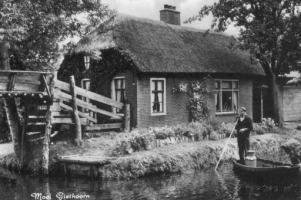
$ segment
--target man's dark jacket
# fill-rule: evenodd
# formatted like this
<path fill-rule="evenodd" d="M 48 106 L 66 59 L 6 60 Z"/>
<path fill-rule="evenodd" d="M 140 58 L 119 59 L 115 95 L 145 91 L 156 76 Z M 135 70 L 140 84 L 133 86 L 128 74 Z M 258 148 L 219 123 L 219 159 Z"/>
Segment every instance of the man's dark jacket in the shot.
<path fill-rule="evenodd" d="M 245 128 L 247 128 L 247 130 L 242 133 L 246 135 L 244 136 L 249 136 L 250 132 L 253 130 L 253 126 L 251 118 L 247 116 L 246 115 L 243 121 L 240 121 L 240 120 L 239 116 L 238 119 L 236 120 L 238 120 L 236 125 L 235 128 L 236 129 L 238 134 L 239 134 L 239 130 Z"/>

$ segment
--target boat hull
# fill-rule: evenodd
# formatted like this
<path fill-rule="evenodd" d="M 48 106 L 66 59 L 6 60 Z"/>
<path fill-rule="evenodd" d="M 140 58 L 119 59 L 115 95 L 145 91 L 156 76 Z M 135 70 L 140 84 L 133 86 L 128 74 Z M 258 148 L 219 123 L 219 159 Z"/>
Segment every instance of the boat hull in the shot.
<path fill-rule="evenodd" d="M 287 164 L 260 159 L 257 159 L 257 166 L 255 167 L 247 166 L 238 162 L 237 160 L 233 159 L 234 170 L 237 174 L 242 175 L 245 179 L 249 180 L 253 180 L 265 182 L 267 181 L 276 182 L 290 180 L 299 175 L 300 165 L 295 165 Z"/>

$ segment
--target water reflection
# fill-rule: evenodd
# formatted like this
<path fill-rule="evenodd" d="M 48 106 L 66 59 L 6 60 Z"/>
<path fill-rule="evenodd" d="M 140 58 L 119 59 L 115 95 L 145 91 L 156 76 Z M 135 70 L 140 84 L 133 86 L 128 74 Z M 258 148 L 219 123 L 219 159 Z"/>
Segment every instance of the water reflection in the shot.
<path fill-rule="evenodd" d="M 248 200 L 253 199 L 282 199 L 287 200 L 294 199 L 301 199 L 300 190 L 301 192 L 301 178 L 297 177 L 287 185 L 279 183 L 272 183 L 272 185 L 267 185 L 255 183 L 251 181 L 245 180 L 233 173 L 232 163 L 225 163 L 218 169 L 218 173 L 211 169 L 183 174 L 144 178 L 133 180 L 105 181 L 97 181 L 86 179 L 75 179 L 54 178 L 46 179 L 21 176 L 0 168 L 0 200 L 12 200 L 53 199 L 53 200 L 62 199 L 118 200 L 123 199 L 143 199 L 147 200 L 168 199 L 211 199 L 215 200 L 234 199 Z"/>

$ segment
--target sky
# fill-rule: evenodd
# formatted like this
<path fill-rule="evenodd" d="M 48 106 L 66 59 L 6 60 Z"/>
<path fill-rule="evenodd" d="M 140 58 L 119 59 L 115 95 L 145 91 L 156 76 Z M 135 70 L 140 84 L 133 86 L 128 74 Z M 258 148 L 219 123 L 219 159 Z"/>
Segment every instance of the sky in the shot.
<path fill-rule="evenodd" d="M 155 20 L 159 20 L 159 11 L 163 9 L 165 4 L 176 6 L 177 11 L 181 12 L 181 26 L 186 26 L 204 30 L 211 28 L 211 24 L 213 17 L 209 16 L 205 18 L 201 21 L 195 21 L 191 23 L 186 24 L 182 23 L 189 18 L 194 16 L 198 14 L 199 10 L 205 5 L 212 5 L 216 0 L 102 0 L 102 2 L 108 5 L 112 9 L 116 10 L 121 13 L 130 15 L 134 16 L 147 18 Z M 237 28 L 232 25 L 224 32 L 231 35 L 237 36 L 239 32 Z"/>

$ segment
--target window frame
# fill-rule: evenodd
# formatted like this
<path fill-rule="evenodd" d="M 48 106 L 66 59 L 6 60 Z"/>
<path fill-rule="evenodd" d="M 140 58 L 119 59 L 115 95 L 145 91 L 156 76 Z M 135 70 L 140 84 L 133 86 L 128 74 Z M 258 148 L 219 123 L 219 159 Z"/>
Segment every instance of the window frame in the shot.
<path fill-rule="evenodd" d="M 219 100 L 220 104 L 219 107 L 222 108 L 222 104 L 221 106 L 222 100 L 222 92 L 225 91 L 231 91 L 232 97 L 232 111 L 223 111 L 223 109 L 221 109 L 221 111 L 217 112 L 219 111 L 215 110 L 215 114 L 217 115 L 232 114 L 236 114 L 239 107 L 240 102 L 239 97 L 239 93 L 240 87 L 239 80 L 237 79 L 214 79 L 214 92 L 220 92 L 221 96 L 220 94 Z M 234 92 L 237 92 L 237 108 L 235 111 L 233 104 L 233 96 Z M 222 86 L 222 82 L 231 82 L 231 88 L 229 89 L 223 89 Z M 218 89 L 215 88 L 215 83 L 218 81 L 220 85 L 220 88 Z M 234 89 L 233 86 L 233 82 L 237 82 L 237 89 Z"/>
<path fill-rule="evenodd" d="M 166 78 L 150 78 L 150 106 L 151 116 L 159 116 L 166 115 L 166 104 L 167 106 L 166 101 Z M 154 88 L 152 88 L 152 82 L 154 81 L 163 81 L 163 100 L 162 98 L 163 102 L 162 104 L 163 106 L 163 112 L 153 112 L 152 107 L 153 106 L 152 103 L 152 95 Z"/>
<path fill-rule="evenodd" d="M 126 89 L 125 76 L 115 76 L 117 77 L 113 77 L 111 84 L 111 100 L 112 98 L 115 102 L 116 100 L 116 95 L 115 80 L 118 79 L 124 79 L 124 98 L 126 98 Z M 124 113 L 121 113 L 117 112 L 117 108 L 113 107 L 112 108 L 112 112 L 115 114 L 120 116 L 124 116 Z M 123 103 L 122 101 L 121 103 Z"/>

